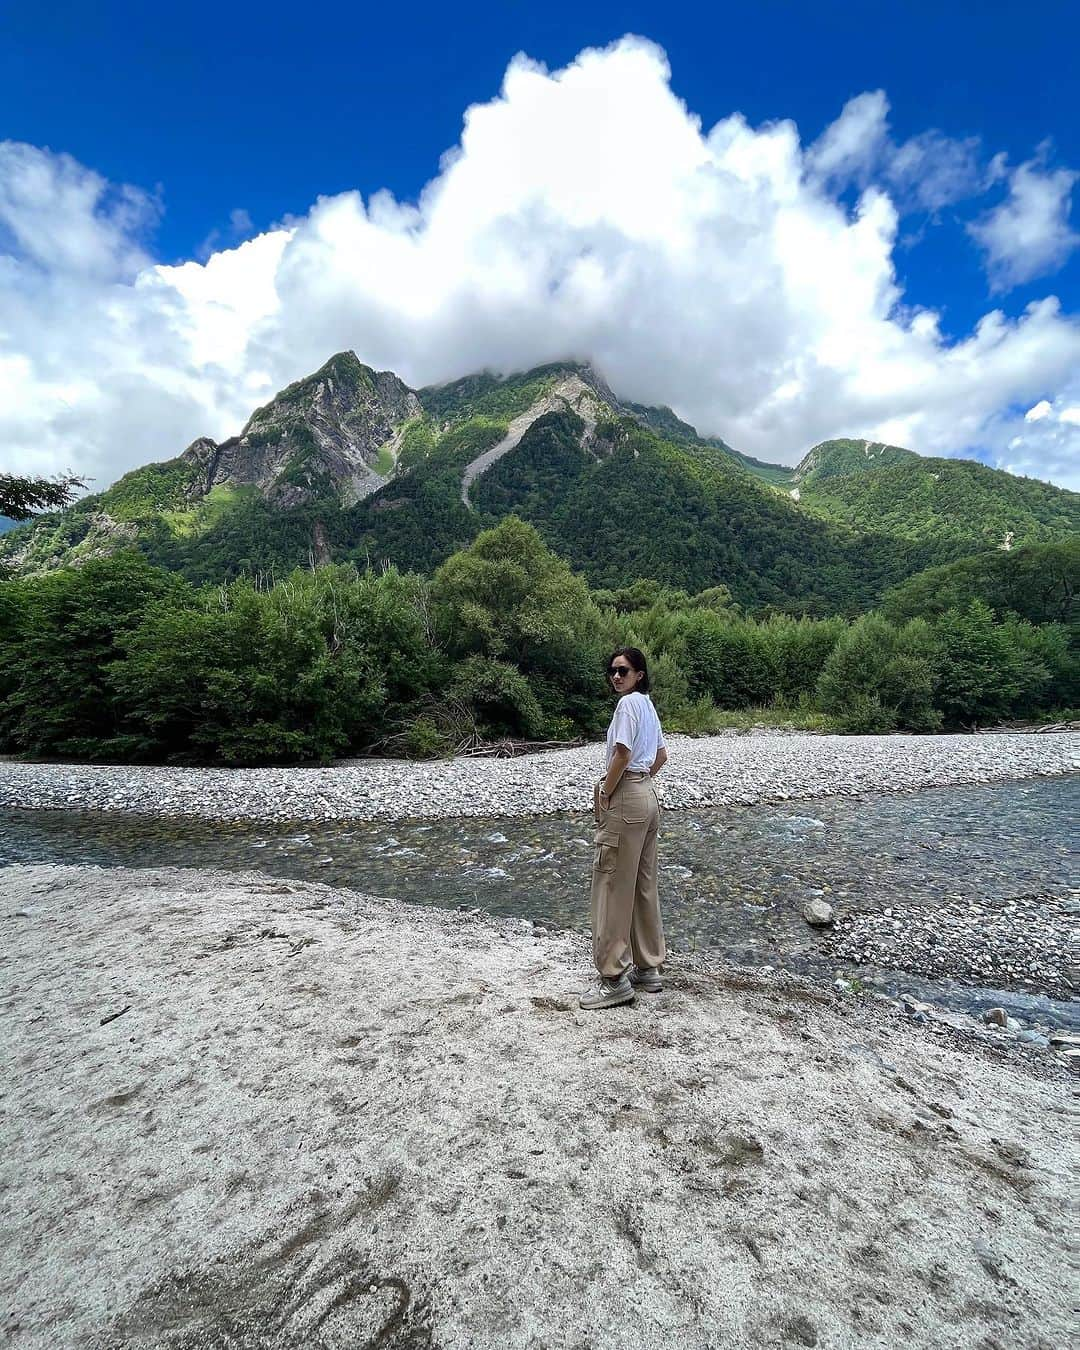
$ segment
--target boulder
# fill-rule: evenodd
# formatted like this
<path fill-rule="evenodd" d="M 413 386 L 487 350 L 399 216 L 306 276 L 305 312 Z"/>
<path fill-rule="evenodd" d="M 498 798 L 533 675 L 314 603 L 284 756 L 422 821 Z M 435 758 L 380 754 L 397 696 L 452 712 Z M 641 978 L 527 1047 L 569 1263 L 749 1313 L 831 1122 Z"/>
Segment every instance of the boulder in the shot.
<path fill-rule="evenodd" d="M 825 927 L 833 924 L 836 916 L 833 907 L 825 901 L 817 899 L 813 899 L 806 902 L 803 908 L 803 918 L 808 924 L 818 927 Z"/>

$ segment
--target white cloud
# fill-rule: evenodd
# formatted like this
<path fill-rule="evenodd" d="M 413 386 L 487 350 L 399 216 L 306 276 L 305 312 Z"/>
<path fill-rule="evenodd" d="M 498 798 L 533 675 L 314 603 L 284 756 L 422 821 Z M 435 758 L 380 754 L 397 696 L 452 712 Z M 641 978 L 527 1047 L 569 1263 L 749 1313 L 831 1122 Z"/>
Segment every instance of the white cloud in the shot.
<path fill-rule="evenodd" d="M 228 226 L 224 228 L 216 227 L 210 231 L 195 251 L 196 256 L 199 261 L 205 262 L 215 253 L 250 237 L 256 232 L 250 215 L 245 208 L 235 208 L 230 212 Z"/>
<path fill-rule="evenodd" d="M 16 250 L 26 263 L 54 272 L 74 272 L 104 280 L 130 278 L 150 261 L 139 245 L 139 236 L 157 220 L 159 205 L 152 195 L 129 185 L 114 187 L 67 155 L 9 141 L 0 143 L 0 243 Z"/>
<path fill-rule="evenodd" d="M 808 166 L 813 173 L 825 180 L 865 182 L 889 145 L 888 128 L 889 102 L 883 90 L 862 93 L 847 102 L 839 116 L 810 148 L 807 156 Z"/>
<path fill-rule="evenodd" d="M 0 185 L 0 200 L 51 202 L 54 243 L 35 252 L 18 231 L 0 269 L 0 436 L 21 471 L 74 470 L 96 476 L 98 487 L 133 465 L 177 454 L 194 436 L 234 434 L 256 403 L 344 348 L 418 386 L 486 368 L 507 372 L 566 357 L 591 359 L 621 396 L 669 405 L 700 428 L 760 457 L 791 463 L 816 441 L 835 434 L 889 439 L 935 455 L 985 450 L 1077 486 L 1078 471 L 1018 409 L 1061 398 L 1080 361 L 1080 324 L 1050 296 L 1011 320 L 995 310 L 959 343 L 945 342 L 934 311 L 906 311 L 893 267 L 898 211 L 887 171 L 876 180 L 860 139 L 888 145 L 884 95 L 865 95 L 808 152 L 790 121 L 753 128 L 737 113 L 706 131 L 671 91 L 665 57 L 650 43 L 631 38 L 552 73 L 521 57 L 510 64 L 500 97 L 467 110 L 463 136 L 415 205 L 351 192 L 321 199 L 301 218 L 197 262 L 170 267 L 147 264 L 138 245 L 151 199 L 117 193 L 69 159 L 18 146 L 0 166 L 32 161 L 41 181 L 35 194 Z M 830 184 L 856 173 L 868 176 L 854 211 L 839 203 Z M 128 218 L 109 202 L 145 203 Z M 905 163 L 930 152 L 918 138 Z"/>
<path fill-rule="evenodd" d="M 992 287 L 1000 292 L 1048 274 L 1061 266 L 1080 242 L 1080 235 L 1071 229 L 1068 222 L 1072 190 L 1080 175 L 1065 168 L 1051 170 L 1045 169 L 1044 150 L 1039 156 L 1021 165 L 1010 175 L 1008 196 L 1002 203 L 968 226 L 968 231 L 984 251 Z"/>
<path fill-rule="evenodd" d="M 875 180 L 888 187 L 901 211 L 923 211 L 934 214 L 949 205 L 981 193 L 1003 173 L 998 156 L 984 169 L 980 163 L 980 140 L 976 137 L 952 138 L 933 128 L 897 144 L 889 134 L 889 102 L 883 90 L 859 94 L 844 105 L 840 115 L 806 152 L 806 166 L 812 178 L 841 189 L 851 183 L 864 188 Z"/>
<path fill-rule="evenodd" d="M 1052 400 L 1042 399 L 1023 416 L 1005 415 L 988 430 L 987 443 L 994 448 L 999 466 L 1016 473 L 1039 478 L 1080 489 L 1080 375 L 1074 375 Z"/>
<path fill-rule="evenodd" d="M 884 170 L 889 185 L 912 208 L 937 213 L 947 206 L 964 200 L 982 192 L 995 175 L 994 165 L 983 171 L 979 161 L 979 140 L 972 137 L 962 139 L 950 138 L 934 129 L 913 137 L 894 149 Z"/>

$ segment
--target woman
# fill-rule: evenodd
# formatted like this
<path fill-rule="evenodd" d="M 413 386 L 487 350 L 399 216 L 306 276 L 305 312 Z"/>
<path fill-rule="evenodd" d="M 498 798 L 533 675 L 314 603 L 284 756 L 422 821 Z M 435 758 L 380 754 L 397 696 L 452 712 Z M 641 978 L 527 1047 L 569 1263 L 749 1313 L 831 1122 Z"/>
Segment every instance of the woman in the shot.
<path fill-rule="evenodd" d="M 652 779 L 667 760 L 664 736 L 650 697 L 646 659 L 638 649 L 628 647 L 617 650 L 608 661 L 607 676 L 619 699 L 607 735 L 607 770 L 596 797 L 597 825 L 591 895 L 594 962 L 601 978 L 598 991 L 580 998 L 582 1009 L 601 1009 L 634 1001 L 637 989 L 656 994 L 662 989 L 660 968 L 667 957 L 657 893 L 657 845 L 659 805 Z"/>

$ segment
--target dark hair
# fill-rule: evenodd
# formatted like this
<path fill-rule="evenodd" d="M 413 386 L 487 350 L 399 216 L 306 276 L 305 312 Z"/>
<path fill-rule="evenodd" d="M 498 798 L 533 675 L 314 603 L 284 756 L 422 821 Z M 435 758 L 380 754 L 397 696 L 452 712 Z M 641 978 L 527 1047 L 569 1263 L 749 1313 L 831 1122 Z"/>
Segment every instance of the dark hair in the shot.
<path fill-rule="evenodd" d="M 649 693 L 650 685 L 646 659 L 643 653 L 639 649 L 632 647 L 623 647 L 614 651 L 608 659 L 605 668 L 605 673 L 610 667 L 613 660 L 620 656 L 625 657 L 634 670 L 642 673 L 642 679 L 635 684 L 635 691 L 643 693 Z"/>

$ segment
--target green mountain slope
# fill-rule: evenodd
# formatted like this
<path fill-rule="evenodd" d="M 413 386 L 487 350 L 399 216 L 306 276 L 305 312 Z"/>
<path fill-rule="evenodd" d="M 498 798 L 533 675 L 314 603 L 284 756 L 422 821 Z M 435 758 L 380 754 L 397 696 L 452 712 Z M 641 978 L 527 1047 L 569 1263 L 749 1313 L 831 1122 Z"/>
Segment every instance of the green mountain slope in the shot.
<path fill-rule="evenodd" d="M 790 467 L 768 463 L 744 454 L 717 437 L 702 437 L 693 426 L 683 421 L 668 407 L 653 407 L 627 402 L 623 407 L 637 420 L 664 440 L 679 445 L 692 446 L 699 457 L 711 461 L 719 467 L 730 467 L 729 461 L 770 485 L 787 488 L 791 485 L 793 471 Z"/>
<path fill-rule="evenodd" d="M 874 529 L 901 539 L 959 552 L 1053 541 L 1080 532 L 1080 495 L 1033 479 L 1020 478 L 971 461 L 922 457 L 894 446 L 868 446 L 866 442 L 833 441 L 814 448 L 794 472 L 800 504 L 819 515 L 864 530 Z"/>
<path fill-rule="evenodd" d="M 811 449 L 790 474 L 792 484 L 805 490 L 812 485 L 816 487 L 835 477 L 856 475 L 921 458 L 912 451 L 887 444 L 851 439 L 834 439 L 820 443 Z"/>
<path fill-rule="evenodd" d="M 736 600 L 750 608 L 771 605 L 813 612 L 862 609 L 873 603 L 884 587 L 928 565 L 929 552 L 805 515 L 790 501 L 736 468 L 701 457 L 696 447 L 669 443 L 628 418 L 614 424 L 605 453 L 591 454 L 580 448 L 580 429 L 570 417 L 553 414 L 535 423 L 518 446 L 485 475 L 475 496 L 477 507 L 494 518 L 513 511 L 534 523 L 556 551 L 571 559 L 597 585 L 616 587 L 643 576 L 696 592 L 719 583 L 728 586 Z"/>
<path fill-rule="evenodd" d="M 1055 623 L 1074 626 L 1080 618 L 1080 534 L 1054 543 L 1033 544 L 1012 550 L 993 549 L 918 573 L 886 592 L 880 606 L 886 617 L 897 623 L 916 617 L 935 619 L 950 609 L 964 610 L 977 599 L 1002 617 L 1012 613 L 1033 624 Z"/>

